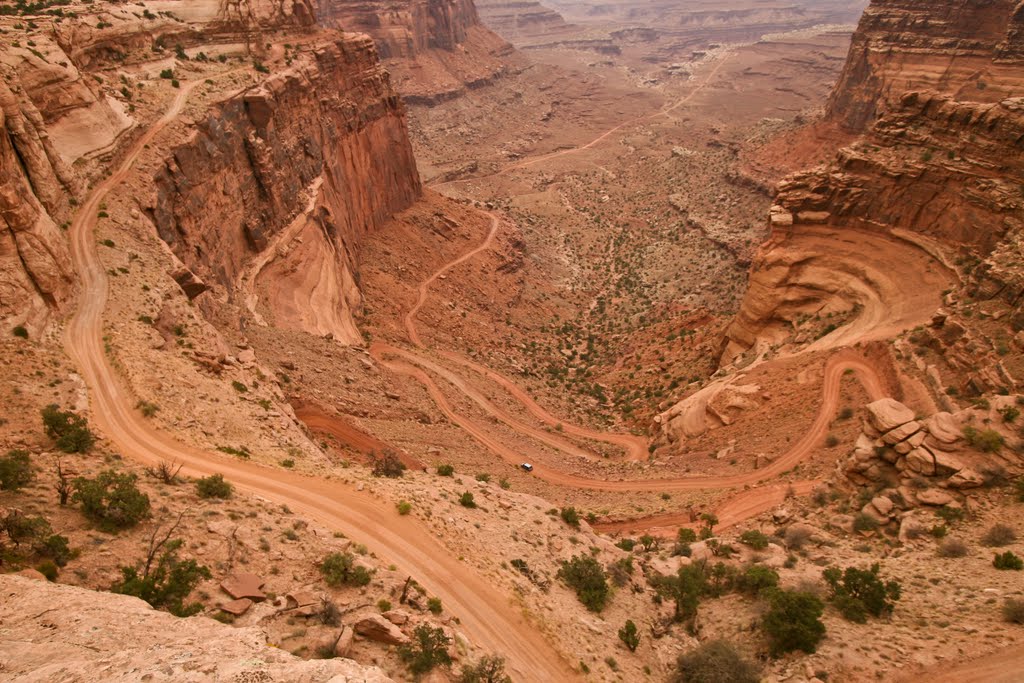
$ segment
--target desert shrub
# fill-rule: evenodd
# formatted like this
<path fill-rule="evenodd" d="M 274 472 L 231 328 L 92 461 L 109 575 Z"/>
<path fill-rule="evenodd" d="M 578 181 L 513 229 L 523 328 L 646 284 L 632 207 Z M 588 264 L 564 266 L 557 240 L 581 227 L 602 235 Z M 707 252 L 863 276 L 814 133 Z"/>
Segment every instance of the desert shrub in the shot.
<path fill-rule="evenodd" d="M 719 520 L 714 514 L 708 513 L 703 513 L 700 517 L 702 524 L 699 530 L 699 537 L 703 540 L 710 538 L 714 535 L 714 526 L 718 524 Z"/>
<path fill-rule="evenodd" d="M 826 447 L 831 448 L 836 447 L 839 443 L 839 439 L 835 435 L 829 434 L 826 439 L 825 442 Z"/>
<path fill-rule="evenodd" d="M 316 613 L 317 618 L 321 624 L 329 626 L 337 626 L 341 624 L 342 619 L 342 615 L 341 611 L 335 603 L 326 595 L 321 597 L 320 606 Z M 332 646 L 332 653 L 334 649 Z"/>
<path fill-rule="evenodd" d="M 631 552 L 634 548 L 636 544 L 635 540 L 628 538 L 624 538 L 615 543 L 616 547 L 628 552 Z"/>
<path fill-rule="evenodd" d="M 57 404 L 51 404 L 41 411 L 44 430 L 49 437 L 55 440 L 57 448 L 66 453 L 85 453 L 91 449 L 95 441 L 95 437 L 89 429 L 86 419 L 71 411 L 61 411 Z"/>
<path fill-rule="evenodd" d="M 969 555 L 969 548 L 966 543 L 958 539 L 951 538 L 943 541 L 936 550 L 939 557 L 948 558 L 961 558 Z"/>
<path fill-rule="evenodd" d="M 1013 482 L 1014 490 L 1014 496 L 1018 502 L 1024 502 L 1024 478 L 1018 478 Z"/>
<path fill-rule="evenodd" d="M 757 530 L 746 530 L 739 537 L 740 542 L 756 550 L 763 550 L 767 548 L 769 544 L 769 537 L 763 533 Z"/>
<path fill-rule="evenodd" d="M 400 658 L 415 676 L 420 676 L 440 665 L 447 666 L 451 664 L 451 658 L 448 653 L 450 639 L 441 628 L 433 628 L 426 624 L 418 625 L 412 635 L 412 642 L 399 648 L 398 653 Z"/>
<path fill-rule="evenodd" d="M 743 656 L 733 645 L 723 640 L 710 640 L 694 649 L 679 656 L 675 674 L 670 680 L 674 683 L 758 683 L 761 677 L 759 669 L 756 664 Z"/>
<path fill-rule="evenodd" d="M 563 561 L 557 575 L 565 584 L 574 590 L 579 600 L 589 611 L 599 612 L 606 606 L 610 593 L 610 589 L 603 569 L 596 559 L 589 555 L 579 554 L 567 561 Z"/>
<path fill-rule="evenodd" d="M 12 334 L 16 337 L 26 339 L 30 336 L 27 330 L 24 326 L 18 325 L 12 328 Z"/>
<path fill-rule="evenodd" d="M 136 404 L 136 408 L 142 413 L 144 417 L 153 417 L 159 410 L 159 406 L 153 403 L 141 400 Z"/>
<path fill-rule="evenodd" d="M 134 526 L 150 514 L 150 498 L 138 489 L 135 483 L 137 478 L 132 474 L 120 474 L 113 470 L 105 470 L 93 479 L 78 477 L 72 483 L 73 490 L 72 501 L 80 503 L 83 514 L 101 530 L 111 533 Z"/>
<path fill-rule="evenodd" d="M 53 562 L 49 560 L 46 560 L 36 565 L 35 569 L 41 573 L 49 582 L 55 582 L 58 576 L 59 572 L 57 565 Z"/>
<path fill-rule="evenodd" d="M 648 534 L 646 534 L 641 536 L 638 540 L 644 551 L 645 552 L 650 552 L 657 549 L 660 544 L 660 539 Z"/>
<path fill-rule="evenodd" d="M 0 490 L 15 491 L 31 483 L 33 474 L 29 452 L 19 449 L 9 450 L 6 456 L 0 458 Z"/>
<path fill-rule="evenodd" d="M 979 430 L 972 426 L 967 426 L 963 428 L 963 434 L 966 441 L 970 446 L 985 453 L 996 453 L 1000 451 L 1005 444 L 1004 437 L 997 431 L 990 429 Z"/>
<path fill-rule="evenodd" d="M 427 607 L 430 612 L 435 615 L 441 614 L 443 610 L 443 606 L 441 598 L 436 597 L 430 597 L 427 602 Z"/>
<path fill-rule="evenodd" d="M 0 565 L 5 555 L 11 559 L 25 560 L 32 556 L 51 561 L 58 567 L 64 567 L 72 556 L 67 538 L 58 534 L 54 534 L 51 526 L 47 520 L 40 516 L 28 516 L 16 510 L 12 510 L 0 519 L 0 533 L 5 534 L 16 549 L 15 553 L 8 552 L 0 555 Z M 0 552 L 4 545 L 0 542 Z"/>
<path fill-rule="evenodd" d="M 868 532 L 877 530 L 879 527 L 879 521 L 872 516 L 862 512 L 857 514 L 854 518 L 853 523 L 853 530 L 856 532 Z"/>
<path fill-rule="evenodd" d="M 640 638 L 636 624 L 631 620 L 627 620 L 622 628 L 618 632 L 618 636 L 620 640 L 631 652 L 635 652 L 639 644 Z"/>
<path fill-rule="evenodd" d="M 208 499 L 213 498 L 226 499 L 231 497 L 233 490 L 233 486 L 223 478 L 222 474 L 217 474 L 197 480 L 196 484 L 197 494 L 202 498 Z"/>
<path fill-rule="evenodd" d="M 412 506 L 410 502 L 404 500 L 400 500 L 396 505 L 397 510 L 400 516 L 405 516 L 411 513 Z"/>
<path fill-rule="evenodd" d="M 658 595 L 665 599 L 671 599 L 674 603 L 674 620 L 678 622 L 692 620 L 696 615 L 700 600 L 707 590 L 707 579 L 703 565 L 699 564 L 692 564 L 680 568 L 676 574 L 671 575 L 654 577 L 650 582 Z"/>
<path fill-rule="evenodd" d="M 463 493 L 460 497 L 459 502 L 461 506 L 472 509 L 477 507 L 474 497 L 472 493 L 467 491 Z"/>
<path fill-rule="evenodd" d="M 794 525 L 787 528 L 785 533 L 784 540 L 786 547 L 791 550 L 799 550 L 810 540 L 812 533 L 810 529 L 804 526 L 798 526 Z"/>
<path fill-rule="evenodd" d="M 621 587 L 626 585 L 629 581 L 634 571 L 633 560 L 632 555 L 619 559 L 610 564 L 607 569 L 609 577 L 614 585 Z"/>
<path fill-rule="evenodd" d="M 1020 415 L 1020 409 L 1014 406 L 1006 406 L 998 411 L 1004 423 L 1014 423 Z"/>
<path fill-rule="evenodd" d="M 574 507 L 570 506 L 561 508 L 560 513 L 561 518 L 565 523 L 574 528 L 579 528 L 580 524 L 580 519 L 578 511 Z"/>
<path fill-rule="evenodd" d="M 190 616 L 202 610 L 203 606 L 199 603 L 185 604 L 185 600 L 202 579 L 211 579 L 211 574 L 208 568 L 197 563 L 194 559 L 180 560 L 176 553 L 183 543 L 180 539 L 168 542 L 153 568 L 148 562 L 141 573 L 134 567 L 121 566 L 122 579 L 111 588 L 112 592 L 138 597 L 157 608 L 164 609 L 177 616 Z"/>
<path fill-rule="evenodd" d="M 505 661 L 503 657 L 497 656 L 484 656 L 474 664 L 465 666 L 461 670 L 457 683 L 512 683 L 512 679 L 505 671 Z"/>
<path fill-rule="evenodd" d="M 1016 624 L 1024 624 L 1024 600 L 1012 598 L 1007 598 L 1002 607 L 1002 613 L 1004 621 Z"/>
<path fill-rule="evenodd" d="M 868 616 L 880 617 L 891 613 L 901 594 L 901 585 L 895 581 L 882 581 L 879 577 L 880 567 L 876 562 L 866 571 L 851 566 L 843 570 L 831 566 L 822 574 L 830 589 L 830 600 L 845 618 L 856 623 L 865 623 Z"/>
<path fill-rule="evenodd" d="M 936 511 L 936 515 L 946 523 L 946 524 L 951 526 L 958 522 L 963 520 L 966 514 L 962 508 L 946 506 Z"/>
<path fill-rule="evenodd" d="M 335 552 L 327 555 L 321 563 L 320 570 L 327 584 L 333 587 L 338 587 L 346 585 L 353 586 L 365 586 L 371 581 L 371 572 L 364 567 L 355 564 L 355 557 L 350 553 Z"/>
<path fill-rule="evenodd" d="M 1024 569 L 1024 560 L 1010 551 L 1005 552 L 994 556 L 993 566 L 999 570 L 1013 570 L 1018 571 Z"/>
<path fill-rule="evenodd" d="M 453 465 L 449 464 L 443 464 L 437 466 L 436 471 L 439 476 L 452 477 L 455 471 Z"/>
<path fill-rule="evenodd" d="M 400 478 L 407 467 L 401 461 L 397 453 L 389 450 L 384 452 L 381 457 L 372 456 L 373 466 L 371 474 L 376 477 Z"/>
<path fill-rule="evenodd" d="M 777 587 L 779 582 L 779 574 L 771 568 L 759 565 L 752 565 L 736 578 L 735 582 L 737 590 L 750 595 L 757 595 L 763 592 Z"/>
<path fill-rule="evenodd" d="M 1014 542 L 1017 537 L 1014 529 L 1004 524 L 995 524 L 986 531 L 981 540 L 982 545 L 993 547 L 999 547 L 1007 545 Z"/>
<path fill-rule="evenodd" d="M 815 595 L 805 592 L 776 590 L 771 593 L 769 600 L 769 609 L 761 623 L 768 639 L 771 655 L 776 656 L 795 650 L 801 650 L 807 653 L 814 653 L 818 643 L 824 636 L 826 628 L 820 619 L 824 610 L 824 603 Z"/>

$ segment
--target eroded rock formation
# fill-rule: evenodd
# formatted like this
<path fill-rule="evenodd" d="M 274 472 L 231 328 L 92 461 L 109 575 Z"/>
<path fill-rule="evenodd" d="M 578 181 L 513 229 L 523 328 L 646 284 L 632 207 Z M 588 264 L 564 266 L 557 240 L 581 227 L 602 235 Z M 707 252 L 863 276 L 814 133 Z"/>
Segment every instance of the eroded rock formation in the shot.
<path fill-rule="evenodd" d="M 723 345 L 722 362 L 728 363 L 745 350 L 795 339 L 832 347 L 874 333 L 887 336 L 929 321 L 957 269 L 949 253 L 959 250 L 982 263 L 980 288 L 1019 307 L 1024 289 L 1013 263 L 1019 262 L 1024 221 L 1024 148 L 1024 62 L 1018 54 L 1020 11 L 1012 12 L 1014 2 L 975 4 L 968 17 L 932 4 L 878 0 L 872 4 L 857 32 L 845 72 L 832 97 L 830 114 L 851 129 L 874 122 L 860 140 L 839 152 L 831 164 L 793 176 L 780 183 L 770 220 L 771 234 L 752 265 L 749 290 Z M 934 85 L 938 91 L 906 91 L 909 83 Z M 817 329 L 804 331 L 809 320 L 822 321 Z"/>
<path fill-rule="evenodd" d="M 253 311 L 263 277 L 274 283 L 264 293 L 278 324 L 355 343 L 360 337 L 351 316 L 361 301 L 355 277 L 359 240 L 418 199 L 420 183 L 399 100 L 377 59 L 372 39 L 348 34 L 320 47 L 283 72 L 269 77 L 258 87 L 222 102 L 197 124 L 190 141 L 175 148 L 154 179 L 155 190 L 146 207 L 160 235 L 188 267 L 206 281 L 247 298 Z"/>

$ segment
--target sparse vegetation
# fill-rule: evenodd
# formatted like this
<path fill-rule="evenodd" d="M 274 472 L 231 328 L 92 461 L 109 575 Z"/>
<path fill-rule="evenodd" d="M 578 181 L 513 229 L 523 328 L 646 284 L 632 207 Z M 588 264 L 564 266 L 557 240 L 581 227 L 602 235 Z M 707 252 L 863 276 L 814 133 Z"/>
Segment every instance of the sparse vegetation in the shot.
<path fill-rule="evenodd" d="M 29 451 L 18 449 L 11 449 L 4 457 L 0 458 L 0 490 L 9 491 L 16 491 L 30 483 L 34 478 Z"/>
<path fill-rule="evenodd" d="M 404 516 L 410 514 L 412 507 L 411 503 L 404 500 L 400 500 L 396 505 L 397 510 L 400 516 Z"/>
<path fill-rule="evenodd" d="M 578 529 L 580 525 L 580 517 L 578 512 L 575 508 L 570 506 L 561 508 L 560 513 L 561 519 L 570 526 Z"/>
<path fill-rule="evenodd" d="M 635 623 L 631 620 L 627 620 L 622 628 L 618 632 L 618 636 L 620 640 L 631 652 L 635 652 L 640 642 L 640 638 L 638 630 Z"/>
<path fill-rule="evenodd" d="M 833 567 L 824 570 L 823 576 L 830 589 L 830 600 L 845 618 L 856 623 L 865 623 L 868 616 L 880 617 L 891 613 L 901 596 L 901 585 L 895 581 L 882 581 L 879 577 L 880 567 L 876 562 L 866 571 L 851 566 L 843 570 Z"/>
<path fill-rule="evenodd" d="M 1003 524 L 995 524 L 986 531 L 981 540 L 982 545 L 993 547 L 999 547 L 1008 545 L 1012 543 L 1018 538 L 1013 528 Z"/>
<path fill-rule="evenodd" d="M 136 487 L 136 475 L 119 473 L 113 470 L 105 470 L 92 479 L 81 477 L 76 478 L 72 484 L 73 492 L 72 501 L 80 504 L 83 513 L 98 529 L 111 533 L 134 526 L 150 514 L 150 501 L 148 496 Z"/>
<path fill-rule="evenodd" d="M 512 679 L 505 671 L 505 661 L 503 657 L 497 656 L 484 656 L 474 664 L 465 666 L 461 670 L 457 683 L 511 683 Z"/>
<path fill-rule="evenodd" d="M 185 603 L 185 601 L 201 580 L 212 578 L 208 568 L 197 563 L 194 559 L 181 560 L 176 553 L 184 543 L 180 540 L 167 540 L 154 567 L 152 553 L 143 564 L 141 573 L 136 567 L 121 566 L 122 579 L 111 588 L 112 592 L 138 597 L 157 608 L 165 609 L 174 615 L 184 617 L 196 614 L 204 608 L 201 603 Z"/>
<path fill-rule="evenodd" d="M 936 550 L 939 557 L 948 558 L 961 558 L 969 555 L 969 548 L 966 543 L 958 539 L 949 538 L 943 541 Z"/>
<path fill-rule="evenodd" d="M 691 621 L 696 615 L 700 600 L 707 588 L 707 581 L 703 565 L 699 564 L 693 564 L 680 567 L 676 574 L 665 576 L 659 576 L 652 579 L 651 583 L 658 595 L 664 598 L 673 600 L 675 606 L 674 613 L 674 620 L 678 622 Z"/>
<path fill-rule="evenodd" d="M 355 556 L 350 553 L 334 552 L 325 557 L 320 566 L 320 570 L 327 584 L 332 587 L 351 586 L 363 586 L 370 583 L 372 576 L 368 569 L 355 563 Z"/>
<path fill-rule="evenodd" d="M 963 428 L 963 434 L 966 442 L 972 447 L 980 451 L 987 453 L 997 453 L 1002 449 L 1005 444 L 1005 438 L 998 432 L 991 429 L 986 429 L 980 430 L 972 426 L 967 426 Z"/>
<path fill-rule="evenodd" d="M 418 677 L 429 672 L 438 666 L 447 666 L 451 664 L 451 658 L 448 653 L 450 639 L 441 628 L 434 628 L 424 623 L 415 628 L 412 635 L 412 642 L 399 648 L 398 652 L 399 656 L 413 674 Z"/>
<path fill-rule="evenodd" d="M 437 466 L 436 471 L 439 476 L 450 477 L 454 476 L 454 466 L 450 464 L 443 464 Z"/>
<path fill-rule="evenodd" d="M 196 480 L 196 490 L 199 497 L 206 499 L 216 498 L 221 499 L 226 499 L 231 497 L 233 490 L 233 486 L 223 478 L 220 473 Z"/>
<path fill-rule="evenodd" d="M 58 449 L 66 453 L 85 453 L 89 451 L 95 442 L 95 438 L 88 426 L 86 419 L 71 411 L 61 411 L 57 404 L 51 404 L 42 410 L 42 420 L 46 434 L 55 441 Z"/>
<path fill-rule="evenodd" d="M 753 549 L 758 550 L 763 550 L 767 548 L 769 544 L 769 540 L 768 536 L 761 532 L 756 530 L 746 530 L 739 537 L 739 541 Z"/>
<path fill-rule="evenodd" d="M 603 567 L 592 556 L 580 554 L 567 561 L 563 561 L 557 575 L 564 583 L 575 591 L 579 600 L 589 611 L 598 612 L 604 609 L 610 596 L 610 590 Z"/>
<path fill-rule="evenodd" d="M 1024 600 L 1015 598 L 1007 598 L 1002 607 L 1002 614 L 1004 621 L 1016 624 L 1024 624 Z"/>
<path fill-rule="evenodd" d="M 474 495 L 470 492 L 466 491 L 460 496 L 459 503 L 461 506 L 472 509 L 478 507 L 474 499 Z"/>
<path fill-rule="evenodd" d="M 733 645 L 723 640 L 710 640 L 679 656 L 676 669 L 671 683 L 758 683 L 762 677 L 756 664 L 742 655 Z"/>
<path fill-rule="evenodd" d="M 777 656 L 797 649 L 811 654 L 816 651 L 817 645 L 824 636 L 826 629 L 820 618 L 824 611 L 824 603 L 816 596 L 808 592 L 775 590 L 769 598 L 769 609 L 762 622 L 762 627 L 768 639 L 771 655 Z"/>
<path fill-rule="evenodd" d="M 1024 569 L 1024 561 L 1010 550 L 1000 554 L 996 554 L 993 561 L 993 566 L 999 570 L 1010 570 L 1019 571 Z"/>
<path fill-rule="evenodd" d="M 375 455 L 371 456 L 373 463 L 371 474 L 376 477 L 394 478 L 398 478 L 402 477 L 406 467 L 399 457 L 397 453 L 387 450 L 379 457 Z"/>

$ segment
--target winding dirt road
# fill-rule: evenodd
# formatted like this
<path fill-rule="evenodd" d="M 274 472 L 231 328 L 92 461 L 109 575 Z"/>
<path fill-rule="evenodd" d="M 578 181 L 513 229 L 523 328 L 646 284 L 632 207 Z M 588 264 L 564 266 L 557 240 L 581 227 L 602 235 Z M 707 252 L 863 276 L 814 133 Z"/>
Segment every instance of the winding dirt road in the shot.
<path fill-rule="evenodd" d="M 431 593 L 439 596 L 475 644 L 506 656 L 510 672 L 520 681 L 575 680 L 577 676 L 537 627 L 526 622 L 519 609 L 497 593 L 493 585 L 451 556 L 425 525 L 409 517 L 399 517 L 391 503 L 330 479 L 308 477 L 220 456 L 181 443 L 154 429 L 133 406 L 134 401 L 107 360 L 102 339 L 103 314 L 107 300 L 108 280 L 95 246 L 94 230 L 100 203 L 109 192 L 126 179 L 143 148 L 177 117 L 197 82 L 184 84 L 166 113 L 133 144 L 113 174 L 96 186 L 72 221 L 70 236 L 73 260 L 81 279 L 80 306 L 66 327 L 65 344 L 68 354 L 76 363 L 90 391 L 91 413 L 95 426 L 126 455 L 150 466 L 165 460 L 182 463 L 186 475 L 199 476 L 221 473 L 240 489 L 281 504 L 328 527 L 344 531 L 353 540 L 373 547 L 378 554 L 415 578 Z"/>

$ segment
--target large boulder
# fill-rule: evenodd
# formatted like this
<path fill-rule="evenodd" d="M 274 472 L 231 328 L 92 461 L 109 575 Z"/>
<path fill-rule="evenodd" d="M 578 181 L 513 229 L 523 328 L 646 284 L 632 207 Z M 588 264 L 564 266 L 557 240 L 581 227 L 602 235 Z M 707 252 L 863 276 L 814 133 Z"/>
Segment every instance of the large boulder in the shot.
<path fill-rule="evenodd" d="M 936 506 L 944 506 L 954 502 L 953 496 L 939 489 L 931 488 L 916 492 L 916 498 L 921 504 Z"/>
<path fill-rule="evenodd" d="M 868 404 L 867 408 L 870 424 L 879 431 L 885 433 L 911 421 L 915 418 L 914 412 L 909 408 L 895 399 L 885 398 Z"/>
<path fill-rule="evenodd" d="M 368 639 L 386 644 L 401 645 L 409 642 L 409 638 L 396 626 L 379 614 L 371 614 L 362 618 L 354 624 L 353 628 L 356 633 Z"/>
<path fill-rule="evenodd" d="M 986 483 L 984 476 L 972 469 L 965 467 L 948 479 L 949 486 L 956 489 L 977 488 L 982 486 Z"/>
<path fill-rule="evenodd" d="M 932 476 L 936 474 L 935 465 L 935 459 L 931 452 L 923 448 L 918 448 L 911 451 L 906 457 L 905 462 L 907 469 L 916 474 L 927 476 Z"/>
<path fill-rule="evenodd" d="M 886 444 L 893 445 L 903 441 L 918 433 L 922 426 L 918 421 L 912 420 L 884 434 L 882 439 Z"/>
<path fill-rule="evenodd" d="M 951 414 L 947 412 L 939 412 L 930 417 L 926 423 L 928 431 L 933 439 L 938 442 L 944 444 L 953 444 L 962 438 L 961 428 L 955 417 Z"/>

